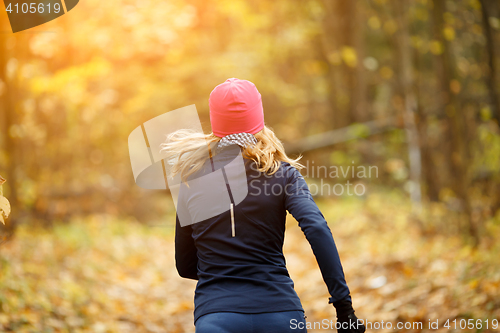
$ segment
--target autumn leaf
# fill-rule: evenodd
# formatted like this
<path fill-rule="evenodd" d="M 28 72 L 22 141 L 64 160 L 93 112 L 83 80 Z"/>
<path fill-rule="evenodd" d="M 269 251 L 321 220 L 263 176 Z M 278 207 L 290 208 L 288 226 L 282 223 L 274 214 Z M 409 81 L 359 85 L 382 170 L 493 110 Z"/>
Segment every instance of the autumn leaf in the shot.
<path fill-rule="evenodd" d="M 5 225 L 5 219 L 10 215 L 11 209 L 9 201 L 3 195 L 2 188 L 2 184 L 6 181 L 1 175 L 0 177 L 0 222 Z"/>

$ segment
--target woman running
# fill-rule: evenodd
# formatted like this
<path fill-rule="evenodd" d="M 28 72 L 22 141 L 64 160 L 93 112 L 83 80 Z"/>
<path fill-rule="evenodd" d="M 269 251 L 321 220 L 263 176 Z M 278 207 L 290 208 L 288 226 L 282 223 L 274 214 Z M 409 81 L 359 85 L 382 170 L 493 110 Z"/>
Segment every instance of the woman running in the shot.
<path fill-rule="evenodd" d="M 328 224 L 315 203 L 304 179 L 298 170 L 304 167 L 297 160 L 287 157 L 281 142 L 265 124 L 261 96 L 254 84 L 246 80 L 231 78 L 213 89 L 209 97 L 210 119 L 213 133 L 206 135 L 183 130 L 171 134 L 162 148 L 171 162 L 171 176 L 180 176 L 183 181 L 178 195 L 175 237 L 175 251 L 176 267 L 181 277 L 196 280 L 194 319 L 197 333 L 256 333 L 307 332 L 304 311 L 286 267 L 283 249 L 286 216 L 288 211 L 296 219 L 312 248 L 330 295 L 329 301 L 337 310 L 337 328 L 339 332 L 364 332 L 365 328 L 355 316 L 338 252 Z"/>

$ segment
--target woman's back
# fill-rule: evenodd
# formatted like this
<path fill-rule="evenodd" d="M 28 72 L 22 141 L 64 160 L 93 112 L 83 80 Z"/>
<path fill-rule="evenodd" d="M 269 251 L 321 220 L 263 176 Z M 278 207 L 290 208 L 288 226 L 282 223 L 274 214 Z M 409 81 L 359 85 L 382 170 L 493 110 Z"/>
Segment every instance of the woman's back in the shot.
<path fill-rule="evenodd" d="M 258 171 L 254 161 L 245 159 L 245 165 L 248 193 L 242 202 L 234 206 L 233 212 L 228 208 L 226 212 L 212 218 L 182 228 L 178 224 L 176 236 L 176 251 L 177 267 L 181 275 L 199 279 L 195 296 L 195 320 L 203 314 L 231 309 L 236 312 L 248 313 L 299 310 L 303 311 L 300 301 L 293 288 L 293 282 L 288 275 L 282 250 L 284 239 L 287 197 L 286 192 L 291 193 L 290 180 L 299 173 L 287 163 L 283 163 L 278 171 L 271 176 Z M 182 205 L 181 200 L 188 205 L 182 209 L 194 211 L 197 209 L 196 201 L 189 205 L 190 200 L 180 196 L 178 206 Z M 185 256 L 193 258 L 196 253 L 198 266 L 193 266 Z M 232 233 L 231 212 L 234 219 L 234 238 Z M 230 185 L 227 192 L 232 193 Z"/>

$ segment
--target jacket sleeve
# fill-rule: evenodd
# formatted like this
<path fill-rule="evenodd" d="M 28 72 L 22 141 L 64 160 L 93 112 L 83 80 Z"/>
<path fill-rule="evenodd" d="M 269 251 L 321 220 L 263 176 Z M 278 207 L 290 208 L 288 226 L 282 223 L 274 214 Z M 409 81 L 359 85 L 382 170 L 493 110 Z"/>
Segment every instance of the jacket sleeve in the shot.
<path fill-rule="evenodd" d="M 197 250 L 192 235 L 192 229 L 191 225 L 181 227 L 180 225 L 178 216 L 176 214 L 175 239 L 175 259 L 177 271 L 181 277 L 191 279 L 198 280 L 197 270 L 198 262 Z"/>
<path fill-rule="evenodd" d="M 306 238 L 310 244 L 331 297 L 330 296 L 329 303 L 345 299 L 351 300 L 350 296 L 350 292 L 346 282 L 338 251 L 330 229 L 325 219 L 313 199 L 306 182 L 297 169 L 290 167 L 286 177 L 285 194 L 285 207 L 297 221 Z"/>

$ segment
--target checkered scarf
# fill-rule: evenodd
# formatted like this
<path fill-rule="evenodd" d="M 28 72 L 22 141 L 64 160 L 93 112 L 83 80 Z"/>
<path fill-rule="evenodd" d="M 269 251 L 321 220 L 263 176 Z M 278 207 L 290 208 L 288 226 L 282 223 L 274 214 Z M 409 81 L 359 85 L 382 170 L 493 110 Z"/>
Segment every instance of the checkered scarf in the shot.
<path fill-rule="evenodd" d="M 257 139 L 252 134 L 248 133 L 238 133 L 234 134 L 231 134 L 224 137 L 220 140 L 217 146 L 216 150 L 218 150 L 222 149 L 222 148 L 230 145 L 235 144 L 239 145 L 241 147 L 245 147 L 249 145 L 254 145 L 257 143 Z"/>

